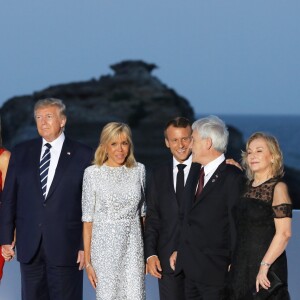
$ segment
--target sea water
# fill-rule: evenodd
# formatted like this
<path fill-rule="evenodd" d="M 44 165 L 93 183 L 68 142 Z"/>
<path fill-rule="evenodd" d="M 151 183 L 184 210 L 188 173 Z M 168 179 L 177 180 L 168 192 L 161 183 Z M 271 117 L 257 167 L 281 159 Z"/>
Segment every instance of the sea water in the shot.
<path fill-rule="evenodd" d="M 293 116 L 281 115 L 218 115 L 227 125 L 231 125 L 239 130 L 242 133 L 245 143 L 252 133 L 259 131 L 271 134 L 277 138 L 280 144 L 281 149 L 283 153 L 285 165 L 300 170 L 300 116 L 292 115 Z M 197 117 L 203 117 L 202 115 Z"/>

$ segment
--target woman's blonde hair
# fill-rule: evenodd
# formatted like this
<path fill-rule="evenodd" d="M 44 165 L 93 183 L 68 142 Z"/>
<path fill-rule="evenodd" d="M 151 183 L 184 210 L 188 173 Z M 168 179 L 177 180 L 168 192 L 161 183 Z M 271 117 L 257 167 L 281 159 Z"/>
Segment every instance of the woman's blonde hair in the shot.
<path fill-rule="evenodd" d="M 284 174 L 283 155 L 280 149 L 280 148 L 279 144 L 277 140 L 274 136 L 266 134 L 262 132 L 254 132 L 249 138 L 246 144 L 246 152 L 242 151 L 242 165 L 246 171 L 247 179 L 252 180 L 254 176 L 254 175 L 249 166 L 247 162 L 248 151 L 250 143 L 254 140 L 257 139 L 262 138 L 260 139 L 266 140 L 265 141 L 270 152 L 273 157 L 271 168 L 272 176 L 275 177 L 282 177 Z"/>
<path fill-rule="evenodd" d="M 114 139 L 123 135 L 125 136 L 129 145 L 129 152 L 125 160 L 125 166 L 130 168 L 134 166 L 136 162 L 134 155 L 134 151 L 133 147 L 131 130 L 127 124 L 115 122 L 111 122 L 106 124 L 101 132 L 99 145 L 96 150 L 94 158 L 93 164 L 101 166 L 106 162 L 108 158 L 106 151 L 106 147 L 110 141 Z"/>

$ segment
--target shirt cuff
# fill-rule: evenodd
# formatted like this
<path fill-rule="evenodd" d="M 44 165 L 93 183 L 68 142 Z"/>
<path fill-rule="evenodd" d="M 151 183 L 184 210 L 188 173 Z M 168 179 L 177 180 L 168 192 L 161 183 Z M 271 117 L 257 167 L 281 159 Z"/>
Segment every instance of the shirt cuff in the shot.
<path fill-rule="evenodd" d="M 150 256 L 146 259 L 147 263 L 148 261 L 151 257 L 159 257 L 156 255 L 152 255 Z"/>

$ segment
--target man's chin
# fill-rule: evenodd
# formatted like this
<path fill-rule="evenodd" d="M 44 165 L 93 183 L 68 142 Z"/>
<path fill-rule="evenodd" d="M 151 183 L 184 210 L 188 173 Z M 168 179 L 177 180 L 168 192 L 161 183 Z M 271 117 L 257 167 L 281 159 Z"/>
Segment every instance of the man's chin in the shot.
<path fill-rule="evenodd" d="M 190 153 L 185 153 L 181 155 L 177 155 L 176 159 L 177 157 L 177 160 L 183 161 L 182 162 L 188 159 L 190 155 Z"/>

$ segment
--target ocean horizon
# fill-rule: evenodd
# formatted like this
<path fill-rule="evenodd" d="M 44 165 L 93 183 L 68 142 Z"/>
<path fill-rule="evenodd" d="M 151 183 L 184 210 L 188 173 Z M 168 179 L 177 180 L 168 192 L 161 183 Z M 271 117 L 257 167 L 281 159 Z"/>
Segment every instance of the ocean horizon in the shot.
<path fill-rule="evenodd" d="M 228 126 L 230 125 L 236 128 L 242 133 L 244 142 L 249 138 L 252 133 L 260 131 L 273 135 L 278 139 L 284 158 L 284 164 L 289 167 L 300 170 L 300 116 L 294 115 L 250 115 L 234 115 L 220 114 L 218 115 Z M 196 118 L 204 117 L 204 114 L 197 114 Z"/>

